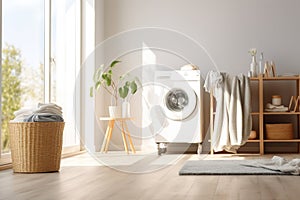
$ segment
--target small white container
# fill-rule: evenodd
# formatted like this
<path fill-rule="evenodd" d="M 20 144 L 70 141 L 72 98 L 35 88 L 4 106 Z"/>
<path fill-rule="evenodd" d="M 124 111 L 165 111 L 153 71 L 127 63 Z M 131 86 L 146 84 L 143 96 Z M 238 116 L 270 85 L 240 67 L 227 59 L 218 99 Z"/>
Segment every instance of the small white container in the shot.
<path fill-rule="evenodd" d="M 281 96 L 279 95 L 272 95 L 272 105 L 279 106 L 281 105 Z"/>
<path fill-rule="evenodd" d="M 121 118 L 122 116 L 122 110 L 121 106 L 109 106 L 109 114 L 111 118 Z"/>
<path fill-rule="evenodd" d="M 130 106 L 129 102 L 124 101 L 122 104 L 122 117 L 125 118 L 130 117 Z"/>

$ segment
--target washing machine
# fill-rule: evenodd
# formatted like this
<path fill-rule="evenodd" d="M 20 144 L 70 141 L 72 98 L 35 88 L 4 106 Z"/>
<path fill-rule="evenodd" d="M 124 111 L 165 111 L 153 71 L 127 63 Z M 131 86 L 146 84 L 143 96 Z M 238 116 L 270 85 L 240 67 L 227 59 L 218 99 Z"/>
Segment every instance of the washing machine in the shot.
<path fill-rule="evenodd" d="M 160 155 L 167 151 L 167 145 L 170 143 L 198 143 L 198 153 L 201 153 L 201 145 L 203 138 L 203 79 L 202 81 L 200 70 L 187 70 L 183 71 L 179 70 L 172 70 L 166 71 L 156 71 L 154 81 L 155 86 L 154 89 L 155 96 L 158 97 L 157 102 L 160 108 L 158 110 L 164 118 L 163 122 L 155 135 L 155 141 L 158 146 L 158 154 Z"/>

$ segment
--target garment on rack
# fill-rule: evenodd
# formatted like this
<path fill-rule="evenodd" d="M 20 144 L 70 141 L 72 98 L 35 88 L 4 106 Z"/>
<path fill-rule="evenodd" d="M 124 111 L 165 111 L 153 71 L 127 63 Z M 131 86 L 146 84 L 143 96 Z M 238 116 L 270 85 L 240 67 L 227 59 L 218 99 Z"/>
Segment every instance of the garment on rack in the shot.
<path fill-rule="evenodd" d="M 215 152 L 226 150 L 226 151 L 235 153 L 238 148 L 246 142 L 249 136 L 252 127 L 251 108 L 251 102 L 250 79 L 242 75 L 231 77 L 227 73 L 223 73 L 215 71 L 210 71 L 207 75 L 204 86 L 206 91 L 212 93 L 216 100 L 216 111 L 215 116 L 214 131 L 211 140 Z"/>
<path fill-rule="evenodd" d="M 229 127 L 230 139 L 231 145 L 235 145 L 239 146 L 245 144 L 248 138 L 252 128 L 251 105 L 250 80 L 243 75 L 233 76 L 231 83 L 231 91 L 229 107 Z"/>

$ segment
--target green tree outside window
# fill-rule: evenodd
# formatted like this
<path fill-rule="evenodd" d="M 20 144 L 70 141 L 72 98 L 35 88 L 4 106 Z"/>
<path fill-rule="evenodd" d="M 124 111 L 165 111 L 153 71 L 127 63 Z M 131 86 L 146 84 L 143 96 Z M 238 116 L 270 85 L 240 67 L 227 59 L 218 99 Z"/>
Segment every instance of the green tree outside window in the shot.
<path fill-rule="evenodd" d="M 9 132 L 8 127 L 9 121 L 14 118 L 13 112 L 21 108 L 21 82 L 20 77 L 22 70 L 22 63 L 21 52 L 12 45 L 6 45 L 2 51 L 2 81 L 1 85 L 2 89 L 2 97 L 1 101 L 2 105 L 2 112 L 1 119 L 2 125 L 1 129 L 2 143 L 1 145 L 3 153 L 4 152 L 8 151 L 9 147 Z"/>

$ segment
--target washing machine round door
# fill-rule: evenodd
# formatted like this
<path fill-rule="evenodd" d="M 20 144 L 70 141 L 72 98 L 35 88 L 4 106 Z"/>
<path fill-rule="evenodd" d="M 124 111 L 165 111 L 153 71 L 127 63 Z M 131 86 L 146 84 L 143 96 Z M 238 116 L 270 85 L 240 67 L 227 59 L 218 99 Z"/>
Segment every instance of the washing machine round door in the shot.
<path fill-rule="evenodd" d="M 193 113 L 196 108 L 197 104 L 197 96 L 193 90 L 189 88 L 187 89 L 177 88 L 173 88 L 168 91 L 165 96 L 164 103 L 165 105 L 165 109 L 164 109 L 166 117 L 173 120 L 183 120 L 189 117 Z"/>

